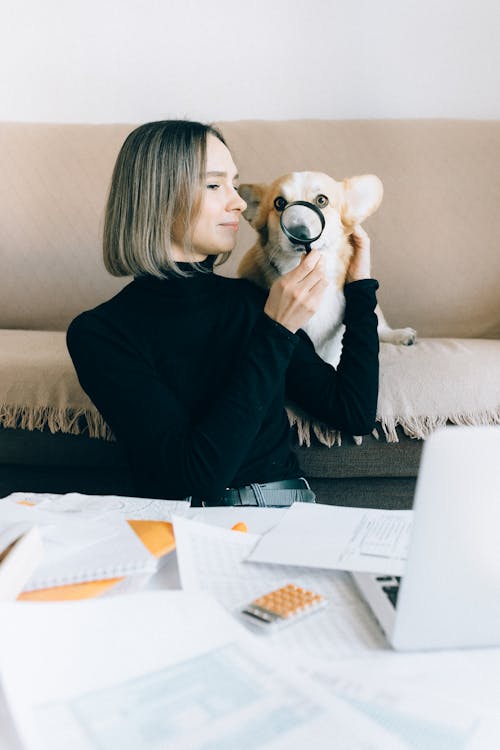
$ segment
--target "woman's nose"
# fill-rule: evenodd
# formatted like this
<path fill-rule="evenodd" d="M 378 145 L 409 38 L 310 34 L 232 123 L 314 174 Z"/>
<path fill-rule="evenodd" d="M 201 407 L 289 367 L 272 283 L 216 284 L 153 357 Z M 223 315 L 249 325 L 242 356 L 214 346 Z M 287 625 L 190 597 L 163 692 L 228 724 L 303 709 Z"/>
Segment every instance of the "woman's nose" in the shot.
<path fill-rule="evenodd" d="M 239 194 L 236 190 L 234 192 L 229 203 L 230 205 L 230 210 L 237 210 L 243 212 L 247 208 L 247 204 Z"/>

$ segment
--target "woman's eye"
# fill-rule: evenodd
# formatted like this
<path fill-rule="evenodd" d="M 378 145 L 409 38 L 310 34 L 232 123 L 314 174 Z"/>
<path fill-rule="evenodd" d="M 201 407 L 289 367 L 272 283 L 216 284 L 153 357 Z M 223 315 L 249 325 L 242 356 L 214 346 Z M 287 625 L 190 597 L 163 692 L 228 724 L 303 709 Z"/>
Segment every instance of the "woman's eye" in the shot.
<path fill-rule="evenodd" d="M 208 184 L 207 187 L 208 189 L 213 190 L 214 190 L 220 187 L 218 184 Z"/>
<path fill-rule="evenodd" d="M 315 199 L 315 204 L 319 207 L 321 208 L 325 207 L 329 204 L 329 200 L 328 197 L 322 194 L 319 194 Z"/>
<path fill-rule="evenodd" d="M 287 202 L 285 198 L 281 196 L 279 196 L 275 198 L 274 202 L 274 206 L 279 212 L 283 211 L 287 204 Z"/>

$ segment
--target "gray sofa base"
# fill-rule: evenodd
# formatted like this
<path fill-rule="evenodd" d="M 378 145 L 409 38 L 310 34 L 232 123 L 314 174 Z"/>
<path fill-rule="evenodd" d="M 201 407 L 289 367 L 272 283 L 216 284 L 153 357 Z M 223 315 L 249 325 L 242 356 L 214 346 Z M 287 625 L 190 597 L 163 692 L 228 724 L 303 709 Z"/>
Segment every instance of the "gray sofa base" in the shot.
<path fill-rule="evenodd" d="M 377 477 L 375 478 L 326 479 L 318 479 L 310 478 L 310 485 L 316 494 L 317 502 L 332 505 L 355 507 L 380 508 L 391 510 L 406 510 L 412 508 L 416 482 L 416 477 Z"/>
<path fill-rule="evenodd" d="M 135 495 L 134 487 L 125 462 L 116 443 L 90 438 L 84 435 L 53 434 L 48 431 L 34 431 L 0 428 L 0 498 L 17 491 L 65 493 L 74 491 L 89 494 Z M 422 443 L 400 434 L 400 443 L 391 444 L 367 436 L 361 446 L 357 446 L 347 437 L 340 447 L 327 448 L 315 443 L 310 448 L 294 446 L 304 475 L 308 478 L 319 502 L 328 504 L 395 509 L 411 508 Z"/>

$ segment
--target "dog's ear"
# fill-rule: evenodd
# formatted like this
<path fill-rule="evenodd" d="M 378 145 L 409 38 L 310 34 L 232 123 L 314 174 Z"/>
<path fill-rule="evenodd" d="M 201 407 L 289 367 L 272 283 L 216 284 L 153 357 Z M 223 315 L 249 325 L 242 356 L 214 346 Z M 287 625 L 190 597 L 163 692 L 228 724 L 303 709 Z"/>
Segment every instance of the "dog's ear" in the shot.
<path fill-rule="evenodd" d="M 381 180 L 374 175 L 363 175 L 344 179 L 342 183 L 344 189 L 343 214 L 343 220 L 345 224 L 353 225 L 362 223 L 365 219 L 376 211 L 382 201 L 383 193 L 383 186 Z"/>
<path fill-rule="evenodd" d="M 267 191 L 267 186 L 263 184 L 241 184 L 238 190 L 240 195 L 247 204 L 247 207 L 243 213 L 243 215 L 248 222 L 257 230 L 261 228 L 258 224 L 257 219 L 261 203 L 264 196 Z"/>

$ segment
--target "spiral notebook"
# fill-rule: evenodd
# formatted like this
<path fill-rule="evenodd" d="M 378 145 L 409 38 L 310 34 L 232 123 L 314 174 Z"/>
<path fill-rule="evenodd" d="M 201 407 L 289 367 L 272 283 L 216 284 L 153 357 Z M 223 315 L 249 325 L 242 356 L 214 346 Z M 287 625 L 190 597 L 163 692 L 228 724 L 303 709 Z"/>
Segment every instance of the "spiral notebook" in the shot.
<path fill-rule="evenodd" d="M 44 552 L 42 559 L 25 585 L 23 590 L 36 590 L 97 580 L 103 580 L 138 574 L 153 574 L 157 567 L 157 559 L 147 548 L 122 516 L 112 512 L 87 511 L 67 512 L 18 504 L 0 503 L 0 527 L 6 531 L 13 526 L 17 528 L 21 525 L 37 526 L 40 534 Z"/>
<path fill-rule="evenodd" d="M 101 596 L 124 580 L 124 575 L 119 577 L 86 581 L 77 583 L 54 586 L 28 591 L 26 590 L 18 596 L 18 600 L 27 601 L 62 601 L 86 599 Z M 169 522 L 157 520 L 129 520 L 128 523 L 138 537 L 152 555 L 159 559 L 175 550 L 175 541 L 172 524 Z"/>
<path fill-rule="evenodd" d="M 139 574 L 153 574 L 157 567 L 157 559 L 146 547 L 124 519 L 113 519 L 113 532 L 97 542 L 78 549 L 61 551 L 57 544 L 45 545 L 47 551 L 44 559 L 27 582 L 24 591 L 31 591 L 91 581 L 111 579 Z"/>

